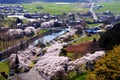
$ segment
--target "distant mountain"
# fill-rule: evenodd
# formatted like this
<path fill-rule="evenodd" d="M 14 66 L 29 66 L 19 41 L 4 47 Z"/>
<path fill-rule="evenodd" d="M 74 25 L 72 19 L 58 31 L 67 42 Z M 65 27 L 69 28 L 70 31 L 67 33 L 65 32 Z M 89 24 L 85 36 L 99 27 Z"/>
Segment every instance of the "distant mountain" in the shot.
<path fill-rule="evenodd" d="M 89 1 L 112 1 L 112 0 L 0 0 L 0 3 L 28 3 L 28 2 L 35 2 L 35 1 L 44 1 L 44 2 L 78 2 L 79 1 L 79 2 L 89 2 Z M 116 1 L 119 1 L 119 0 L 116 0 Z M 114 1 L 114 0 L 113 0 Z"/>
<path fill-rule="evenodd" d="M 100 1 L 115 1 L 113 0 L 43 0 L 41 1 L 52 2 L 79 2 L 77 1 L 82 2 L 87 2 Z"/>
<path fill-rule="evenodd" d="M 43 1 L 50 2 L 78 2 L 80 0 L 45 0 Z"/>
<path fill-rule="evenodd" d="M 26 3 L 31 2 L 38 1 L 40 0 L 0 0 L 0 3 Z"/>
<path fill-rule="evenodd" d="M 0 3 L 22 3 L 31 2 L 38 1 L 51 2 L 72 2 L 85 1 L 92 1 L 90 0 L 0 0 Z"/>

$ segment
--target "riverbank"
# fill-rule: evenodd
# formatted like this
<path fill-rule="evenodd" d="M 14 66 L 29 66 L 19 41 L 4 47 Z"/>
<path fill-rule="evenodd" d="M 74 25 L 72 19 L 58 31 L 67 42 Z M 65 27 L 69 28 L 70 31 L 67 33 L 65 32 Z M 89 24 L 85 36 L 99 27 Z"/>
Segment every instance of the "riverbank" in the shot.
<path fill-rule="evenodd" d="M 49 31 L 46 32 L 31 38 L 26 41 L 19 42 L 19 43 L 8 48 L 1 52 L 0 53 L 0 61 L 5 59 L 9 57 L 12 53 L 16 53 L 17 51 L 24 50 L 29 47 L 30 44 L 36 40 L 36 39 L 41 38 L 44 36 L 49 34 L 51 32 Z"/>

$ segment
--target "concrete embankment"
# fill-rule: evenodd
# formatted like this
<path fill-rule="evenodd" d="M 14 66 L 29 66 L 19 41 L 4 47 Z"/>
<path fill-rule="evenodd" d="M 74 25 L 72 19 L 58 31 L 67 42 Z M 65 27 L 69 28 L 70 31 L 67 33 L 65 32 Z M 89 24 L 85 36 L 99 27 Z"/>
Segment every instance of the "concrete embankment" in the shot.
<path fill-rule="evenodd" d="M 28 48 L 29 44 L 30 44 L 36 40 L 45 36 L 49 34 L 51 32 L 49 31 L 47 32 L 46 32 L 42 34 L 29 39 L 30 40 L 24 41 L 23 41 L 19 43 L 8 48 L 1 52 L 0 53 L 0 61 L 1 61 L 7 58 L 13 53 L 15 53 L 20 50 L 24 50 L 24 49 Z"/>

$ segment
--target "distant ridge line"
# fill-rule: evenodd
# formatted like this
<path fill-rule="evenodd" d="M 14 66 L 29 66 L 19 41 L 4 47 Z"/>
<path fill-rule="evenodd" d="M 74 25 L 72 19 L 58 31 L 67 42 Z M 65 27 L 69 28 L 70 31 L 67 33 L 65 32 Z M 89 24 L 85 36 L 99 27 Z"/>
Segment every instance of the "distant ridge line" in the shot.
<path fill-rule="evenodd" d="M 100 1 L 113 1 L 111 0 L 0 0 L 0 4 L 4 3 L 8 4 L 12 3 L 16 4 L 14 3 L 27 3 L 39 1 L 48 2 L 87 2 Z M 116 0 L 112 0 L 114 1 Z"/>

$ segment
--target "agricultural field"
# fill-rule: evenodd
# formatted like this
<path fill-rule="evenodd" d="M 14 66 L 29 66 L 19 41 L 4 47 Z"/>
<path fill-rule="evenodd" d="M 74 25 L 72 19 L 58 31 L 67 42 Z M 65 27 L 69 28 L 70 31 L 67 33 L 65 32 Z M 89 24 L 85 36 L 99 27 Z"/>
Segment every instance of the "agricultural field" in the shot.
<path fill-rule="evenodd" d="M 82 37 L 83 38 L 78 38 L 78 36 L 73 37 L 76 39 L 78 39 L 70 44 L 72 45 L 70 45 L 65 48 L 64 48 L 67 52 L 68 53 L 64 56 L 66 56 L 72 59 L 73 60 L 74 60 L 78 58 L 83 57 L 85 55 L 87 54 L 85 53 L 93 53 L 98 50 L 98 51 L 102 49 L 100 48 L 97 42 L 93 43 L 95 42 L 92 42 L 94 38 L 97 40 L 101 37 L 98 35 L 94 35 L 90 37 L 86 36 Z"/>
<path fill-rule="evenodd" d="M 93 10 L 97 13 L 99 13 L 107 11 L 111 11 L 117 14 L 120 13 L 120 1 L 115 1 L 111 2 L 100 2 L 96 4 L 100 4 L 104 6 L 103 7 L 97 10 Z"/>
<path fill-rule="evenodd" d="M 87 53 L 94 53 L 96 51 L 102 50 L 101 49 L 96 41 L 96 43 L 90 41 L 88 42 L 82 43 L 75 45 L 71 45 L 66 48 L 67 52 L 68 52 L 67 55 L 69 57 L 74 60 L 75 59 L 82 57 Z"/>
<path fill-rule="evenodd" d="M 36 2 L 34 3 L 30 4 L 32 3 L 28 4 L 21 4 L 24 8 L 30 12 L 45 12 L 46 13 L 47 12 L 51 14 L 61 14 L 67 12 L 74 12 L 72 11 L 77 12 L 83 12 L 87 10 L 87 9 L 82 8 L 78 7 L 80 5 L 77 3 L 73 3 L 65 4 L 61 4 L 57 3 L 59 4 L 54 3 L 42 2 Z M 41 8 L 36 8 L 39 7 Z"/>

